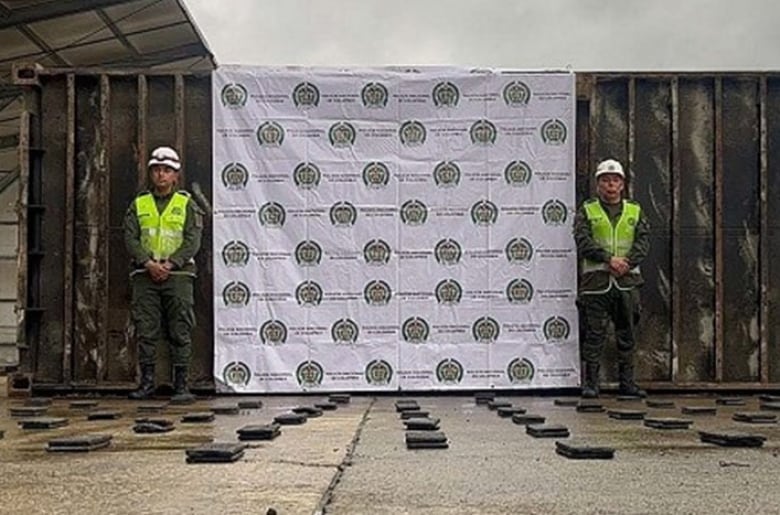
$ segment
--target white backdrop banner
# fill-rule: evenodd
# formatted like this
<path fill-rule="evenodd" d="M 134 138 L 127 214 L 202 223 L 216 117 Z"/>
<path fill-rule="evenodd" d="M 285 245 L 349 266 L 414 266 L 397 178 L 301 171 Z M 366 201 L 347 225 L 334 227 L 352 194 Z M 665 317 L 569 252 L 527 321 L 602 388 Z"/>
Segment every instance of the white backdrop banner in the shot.
<path fill-rule="evenodd" d="M 213 74 L 214 195 L 215 378 L 221 392 L 280 392 L 346 390 L 521 388 L 577 386 L 579 377 L 578 325 L 576 307 L 576 254 L 571 232 L 575 198 L 574 74 L 440 68 L 404 69 L 344 69 L 223 67 Z"/>

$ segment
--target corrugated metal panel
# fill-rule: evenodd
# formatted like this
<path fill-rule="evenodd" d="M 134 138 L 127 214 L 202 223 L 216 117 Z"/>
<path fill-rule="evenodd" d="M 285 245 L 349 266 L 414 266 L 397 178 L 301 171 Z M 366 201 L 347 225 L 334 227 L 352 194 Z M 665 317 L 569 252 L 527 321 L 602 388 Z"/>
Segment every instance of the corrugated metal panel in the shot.
<path fill-rule="evenodd" d="M 766 82 L 766 95 L 762 117 L 765 121 L 765 187 L 765 234 L 766 238 L 761 247 L 766 279 L 762 304 L 765 309 L 765 318 L 767 330 L 766 360 L 762 360 L 762 365 L 766 362 L 768 378 L 772 383 L 780 383 L 780 258 L 780 202 L 776 202 L 780 197 L 780 77 L 771 77 Z"/>
<path fill-rule="evenodd" d="M 719 385 L 747 387 L 774 384 L 780 379 L 780 354 L 777 291 L 780 268 L 771 258 L 778 249 L 777 209 L 772 201 L 780 192 L 777 164 L 780 160 L 780 81 L 776 74 L 593 74 L 578 75 L 578 116 L 588 116 L 588 124 L 578 123 L 578 176 L 581 185 L 584 170 L 593 170 L 597 161 L 611 156 L 629 164 L 630 191 L 643 205 L 653 230 L 653 249 L 643 270 L 648 282 L 642 291 L 643 317 L 639 327 L 638 367 L 640 378 L 659 386 L 696 386 Z M 578 185 L 578 198 L 582 201 L 582 188 Z"/>
<path fill-rule="evenodd" d="M 41 107 L 40 127 L 44 147 L 41 198 L 45 220 L 61 221 L 42 225 L 41 241 L 46 243 L 39 260 L 28 260 L 29 277 L 39 273 L 44 279 L 37 295 L 41 321 L 36 332 L 28 333 L 29 351 L 22 354 L 22 362 L 33 371 L 36 384 L 78 387 L 127 387 L 135 381 L 137 350 L 132 338 L 129 310 L 128 257 L 123 245 L 122 222 L 126 208 L 144 184 L 148 149 L 165 144 L 181 148 L 188 186 L 203 192 L 203 198 L 211 202 L 211 97 L 209 76 L 180 75 L 88 74 L 55 73 L 41 76 L 42 87 L 35 94 Z M 210 249 L 204 248 L 197 261 L 204 272 L 198 282 L 196 303 L 199 326 L 195 336 L 192 376 L 196 382 L 210 383 L 212 358 L 212 285 L 210 271 Z M 169 376 L 166 351 L 163 347 L 158 379 L 166 380 Z M 27 289 L 35 296 L 35 284 Z M 210 234 L 203 239 L 208 247 Z"/>

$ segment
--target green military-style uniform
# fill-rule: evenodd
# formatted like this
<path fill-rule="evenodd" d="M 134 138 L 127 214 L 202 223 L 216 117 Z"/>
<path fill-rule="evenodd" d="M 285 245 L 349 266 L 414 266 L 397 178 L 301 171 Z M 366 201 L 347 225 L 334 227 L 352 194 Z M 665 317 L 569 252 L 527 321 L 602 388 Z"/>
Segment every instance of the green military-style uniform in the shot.
<path fill-rule="evenodd" d="M 634 328 L 639 311 L 637 290 L 644 282 L 639 268 L 649 252 L 649 228 L 640 206 L 637 202 L 626 199 L 612 206 L 596 198 L 586 201 L 575 216 L 574 235 L 580 260 L 580 279 L 578 303 L 585 330 L 582 347 L 582 355 L 586 368 L 586 381 L 597 390 L 598 364 L 600 360 L 610 320 L 614 323 L 617 343 L 621 389 L 627 384 L 633 384 Z M 621 277 L 615 277 L 608 271 L 611 257 L 626 257 L 631 271 Z"/>
<path fill-rule="evenodd" d="M 139 365 L 155 365 L 155 349 L 158 343 L 167 340 L 172 346 L 171 356 L 173 365 L 188 366 L 191 353 L 191 335 L 195 322 L 193 286 L 196 270 L 194 257 L 200 248 L 203 224 L 202 213 L 186 191 L 176 191 L 166 196 L 157 196 L 146 190 L 138 195 L 127 210 L 124 222 L 124 234 L 126 246 L 132 260 L 131 278 L 132 286 L 131 312 L 139 344 Z M 168 261 L 174 265 L 167 280 L 160 283 L 153 282 L 144 265 L 149 259 Z"/>

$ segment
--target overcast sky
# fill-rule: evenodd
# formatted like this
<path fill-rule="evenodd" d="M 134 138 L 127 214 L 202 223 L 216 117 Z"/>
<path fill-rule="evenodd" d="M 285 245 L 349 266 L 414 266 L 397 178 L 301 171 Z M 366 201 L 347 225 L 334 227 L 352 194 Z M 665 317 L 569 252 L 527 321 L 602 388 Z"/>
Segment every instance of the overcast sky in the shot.
<path fill-rule="evenodd" d="M 628 70 L 772 70 L 780 69 L 780 1 L 771 0 L 398 0 L 184 0 L 220 64 L 293 65 L 351 65 L 430 64 L 519 68 L 523 69 Z"/>

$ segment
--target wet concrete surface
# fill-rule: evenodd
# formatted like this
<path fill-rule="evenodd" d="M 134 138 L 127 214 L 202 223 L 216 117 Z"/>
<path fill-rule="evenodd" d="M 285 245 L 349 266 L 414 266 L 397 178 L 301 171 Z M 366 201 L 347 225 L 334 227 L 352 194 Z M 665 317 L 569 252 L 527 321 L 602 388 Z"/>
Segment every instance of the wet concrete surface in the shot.
<path fill-rule="evenodd" d="M 555 406 L 552 397 L 498 396 L 547 418 L 547 423 L 567 425 L 574 440 L 616 448 L 613 461 L 582 461 L 565 459 L 554 452 L 555 439 L 537 439 L 525 434 L 525 428 L 474 402 L 473 396 L 409 396 L 438 419 L 449 440 L 449 450 L 407 450 L 404 443 L 404 426 L 394 408 L 395 396 L 352 396 L 351 402 L 299 426 L 283 426 L 281 436 L 271 441 L 250 442 L 243 460 L 232 464 L 185 464 L 185 450 L 204 442 L 236 442 L 236 428 L 251 424 L 263 424 L 298 405 L 310 405 L 325 398 L 314 396 L 262 396 L 262 409 L 241 411 L 239 415 L 218 415 L 212 424 L 182 424 L 180 415 L 250 399 L 246 397 L 221 397 L 188 406 L 169 406 L 161 414 L 137 415 L 137 402 L 102 398 L 97 409 L 119 410 L 124 415 L 119 420 L 87 421 L 87 411 L 70 409 L 70 399 L 55 399 L 46 416 L 66 416 L 70 422 L 65 428 L 40 431 L 21 430 L 8 411 L 21 400 L 0 399 L 0 470 L 0 513 L 266 513 L 270 507 L 280 514 L 469 513 L 780 513 L 780 426 L 776 424 L 745 424 L 730 420 L 735 411 L 759 411 L 759 399 L 746 396 L 746 406 L 717 406 L 717 415 L 682 415 L 681 406 L 715 406 L 715 397 L 662 397 L 676 401 L 675 409 L 649 409 L 640 401 L 616 401 L 613 396 L 601 399 L 606 408 L 643 409 L 651 416 L 688 418 L 694 421 L 690 430 L 663 430 L 644 428 L 642 421 L 610 419 L 606 413 L 577 413 L 575 408 Z M 48 439 L 84 434 L 113 434 L 111 447 L 85 454 L 55 454 L 44 451 Z M 699 442 L 697 430 L 735 431 L 760 434 L 768 438 L 762 448 L 724 448 Z M 141 415 L 174 419 L 177 428 L 168 434 L 138 435 L 132 432 L 133 420 Z"/>

